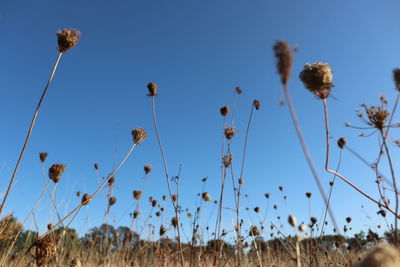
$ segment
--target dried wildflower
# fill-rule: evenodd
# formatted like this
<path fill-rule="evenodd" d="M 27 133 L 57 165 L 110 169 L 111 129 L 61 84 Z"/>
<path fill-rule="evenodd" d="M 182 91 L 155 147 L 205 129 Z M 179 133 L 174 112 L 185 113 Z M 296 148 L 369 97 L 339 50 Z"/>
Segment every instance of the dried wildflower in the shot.
<path fill-rule="evenodd" d="M 299 231 L 301 232 L 305 232 L 307 230 L 307 226 L 304 224 L 300 224 L 298 228 Z"/>
<path fill-rule="evenodd" d="M 48 223 L 50 224 L 47 224 L 47 229 L 50 230 L 53 228 L 53 224 L 52 223 Z"/>
<path fill-rule="evenodd" d="M 80 40 L 81 34 L 79 30 L 67 28 L 65 29 L 57 32 L 58 42 L 59 52 L 64 53 L 69 50 L 73 48 L 78 42 Z"/>
<path fill-rule="evenodd" d="M 332 182 L 331 180 L 329 183 L 330 186 L 333 186 L 334 184 L 333 180 Z"/>
<path fill-rule="evenodd" d="M 50 167 L 49 172 L 49 177 L 54 183 L 58 183 L 60 179 L 62 174 L 67 167 L 66 165 L 62 164 L 54 164 Z"/>
<path fill-rule="evenodd" d="M 97 171 L 99 168 L 99 167 L 98 163 L 96 163 L 95 162 L 94 167 Z"/>
<path fill-rule="evenodd" d="M 244 183 L 244 179 L 243 178 L 239 178 L 238 180 L 238 184 L 242 185 Z"/>
<path fill-rule="evenodd" d="M 393 77 L 395 84 L 397 90 L 400 91 L 400 68 L 396 68 L 394 69 L 393 70 Z"/>
<path fill-rule="evenodd" d="M 347 217 L 346 220 L 347 223 L 349 223 L 353 220 L 352 219 L 351 217 Z"/>
<path fill-rule="evenodd" d="M 116 202 L 116 197 L 110 197 L 109 200 L 109 206 L 113 206 Z"/>
<path fill-rule="evenodd" d="M 177 196 L 178 195 L 174 194 L 172 196 L 172 200 L 174 203 L 177 199 Z"/>
<path fill-rule="evenodd" d="M 339 147 L 339 148 L 343 149 L 345 147 L 346 143 L 346 139 L 344 137 L 340 137 L 337 142 L 337 143 Z"/>
<path fill-rule="evenodd" d="M 256 236 L 260 235 L 260 232 L 257 226 L 253 225 L 250 227 L 250 228 L 249 232 L 251 236 Z"/>
<path fill-rule="evenodd" d="M 158 91 L 158 88 L 156 83 L 154 82 L 149 82 L 147 86 L 147 87 L 149 91 L 149 95 L 152 96 L 156 96 Z"/>
<path fill-rule="evenodd" d="M 202 199 L 205 201 L 211 201 L 212 199 L 211 195 L 207 192 L 203 192 L 202 195 Z"/>
<path fill-rule="evenodd" d="M 365 105 L 361 105 L 365 110 L 368 120 L 366 123 L 371 126 L 373 126 L 380 130 L 382 130 L 388 117 L 389 117 L 389 111 L 385 108 L 382 106 L 372 106 L 368 107 Z"/>
<path fill-rule="evenodd" d="M 306 192 L 306 196 L 307 198 L 311 198 L 312 194 L 311 192 Z"/>
<path fill-rule="evenodd" d="M 260 208 L 259 207 L 255 207 L 254 210 L 254 212 L 258 213 L 260 210 Z"/>
<path fill-rule="evenodd" d="M 259 110 L 260 106 L 260 102 L 258 100 L 254 100 L 253 102 L 253 106 L 254 106 L 256 110 Z"/>
<path fill-rule="evenodd" d="M 137 211 L 136 209 L 133 214 L 134 219 L 136 219 L 138 217 L 139 213 L 138 209 Z"/>
<path fill-rule="evenodd" d="M 224 106 L 220 108 L 220 114 L 225 117 L 228 115 L 229 111 L 229 107 L 228 106 Z"/>
<path fill-rule="evenodd" d="M 227 140 L 228 138 L 228 140 L 232 139 L 235 134 L 235 130 L 234 127 L 228 126 L 229 127 L 225 127 L 224 130 L 224 134 Z"/>
<path fill-rule="evenodd" d="M 134 144 L 139 144 L 144 140 L 146 139 L 147 135 L 146 131 L 143 128 L 137 127 L 135 129 L 131 131 L 132 137 L 133 135 Z"/>
<path fill-rule="evenodd" d="M 15 237 L 23 229 L 23 225 L 19 223 L 16 219 L 12 214 L 8 214 L 0 220 L 0 241 L 3 242 L 11 239 Z"/>
<path fill-rule="evenodd" d="M 275 56 L 277 60 L 276 62 L 276 66 L 278 70 L 278 72 L 281 77 L 281 83 L 283 84 L 287 84 L 289 80 L 292 69 L 292 55 L 290 52 L 290 47 L 288 43 L 283 41 L 277 41 L 274 46 Z"/>
<path fill-rule="evenodd" d="M 313 227 L 317 222 L 317 218 L 315 217 L 311 217 L 310 220 L 311 222 L 310 227 Z"/>
<path fill-rule="evenodd" d="M 173 218 L 172 216 L 171 223 L 175 229 L 178 225 L 178 221 L 177 217 L 174 216 Z"/>
<path fill-rule="evenodd" d="M 313 93 L 322 99 L 328 98 L 332 86 L 334 86 L 332 82 L 332 71 L 330 67 L 327 63 L 317 62 L 311 65 L 307 63 L 303 69 L 299 76 L 305 87 Z"/>
<path fill-rule="evenodd" d="M 81 193 L 80 191 L 77 191 L 76 194 L 77 197 L 80 197 Z"/>
<path fill-rule="evenodd" d="M 152 166 L 148 164 L 149 165 L 144 165 L 144 169 L 145 173 L 146 174 L 150 173 L 152 170 Z"/>
<path fill-rule="evenodd" d="M 91 196 L 89 194 L 85 193 L 82 197 L 81 201 L 82 205 L 87 205 L 91 200 Z"/>
<path fill-rule="evenodd" d="M 377 214 L 383 216 L 381 217 L 386 217 L 386 211 L 382 209 L 378 211 Z"/>
<path fill-rule="evenodd" d="M 40 240 L 36 240 L 34 245 L 35 247 L 35 256 L 34 256 L 36 263 L 37 266 L 45 266 L 55 255 L 57 251 L 56 246 L 56 240 L 53 234 L 50 234 Z"/>
<path fill-rule="evenodd" d="M 166 196 L 164 194 L 162 197 L 163 202 L 164 201 L 166 201 Z"/>
<path fill-rule="evenodd" d="M 222 162 L 225 167 L 226 168 L 227 168 L 231 165 L 233 158 L 231 154 L 227 155 L 224 155 L 222 159 Z"/>
<path fill-rule="evenodd" d="M 236 86 L 235 91 L 238 95 L 242 94 L 243 90 L 239 87 L 237 87 Z"/>
<path fill-rule="evenodd" d="M 115 178 L 116 177 L 112 176 L 108 179 L 108 183 L 110 187 L 111 186 L 115 183 Z"/>
<path fill-rule="evenodd" d="M 133 192 L 133 196 L 135 200 L 139 200 L 140 199 L 142 195 L 142 191 L 138 190 L 134 190 Z"/>
<path fill-rule="evenodd" d="M 158 217 L 161 216 L 161 212 L 159 211 L 158 211 L 154 214 Z"/>
<path fill-rule="evenodd" d="M 297 218 L 295 216 L 289 215 L 288 218 L 288 222 L 292 227 L 296 227 L 297 223 Z"/>
<path fill-rule="evenodd" d="M 41 152 L 40 154 L 39 152 L 39 157 L 41 162 L 44 163 L 48 155 L 48 153 L 46 152 Z"/>
<path fill-rule="evenodd" d="M 270 195 L 269 193 L 266 193 L 264 194 L 265 198 L 269 199 Z"/>
<path fill-rule="evenodd" d="M 282 193 L 283 189 L 283 186 L 279 186 L 279 189 Z"/>
<path fill-rule="evenodd" d="M 275 205 L 272 207 L 276 210 L 277 209 L 277 205 Z"/>
<path fill-rule="evenodd" d="M 152 207 L 155 207 L 157 204 L 157 200 L 153 199 L 151 202 Z"/>
<path fill-rule="evenodd" d="M 159 231 L 160 236 L 164 235 L 166 233 L 167 229 L 162 225 L 161 224 Z"/>

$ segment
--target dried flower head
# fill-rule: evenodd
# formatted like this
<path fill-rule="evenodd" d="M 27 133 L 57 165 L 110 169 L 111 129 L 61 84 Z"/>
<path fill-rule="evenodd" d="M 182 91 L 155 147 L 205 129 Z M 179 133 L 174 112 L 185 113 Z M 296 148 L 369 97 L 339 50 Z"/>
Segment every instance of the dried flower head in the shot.
<path fill-rule="evenodd" d="M 131 133 L 133 137 L 134 144 L 139 144 L 146 139 L 147 135 L 146 131 L 143 128 L 137 127 L 135 129 L 131 131 Z"/>
<path fill-rule="evenodd" d="M 260 210 L 260 208 L 259 207 L 255 207 L 254 210 L 254 212 L 258 213 Z"/>
<path fill-rule="evenodd" d="M 292 62 L 292 58 L 289 44 L 287 42 L 283 41 L 277 41 L 273 47 L 277 61 L 277 69 L 279 74 L 281 78 L 281 83 L 285 85 L 286 85 L 289 79 L 291 74 Z"/>
<path fill-rule="evenodd" d="M 276 204 L 272 207 L 276 210 L 277 209 L 277 205 Z"/>
<path fill-rule="evenodd" d="M 110 197 L 109 200 L 109 206 L 113 206 L 116 202 L 116 197 Z"/>
<path fill-rule="evenodd" d="M 337 143 L 339 147 L 339 148 L 343 149 L 345 147 L 346 143 L 346 139 L 344 137 L 340 137 L 337 142 Z"/>
<path fill-rule="evenodd" d="M 224 134 L 227 140 L 228 138 L 228 140 L 232 139 L 235 134 L 235 130 L 234 127 L 228 126 L 224 128 Z"/>
<path fill-rule="evenodd" d="M 148 164 L 149 165 L 144 165 L 144 169 L 145 173 L 146 174 L 150 173 L 152 170 L 152 166 Z"/>
<path fill-rule="evenodd" d="M 222 159 L 222 162 L 225 168 L 227 168 L 231 165 L 233 158 L 231 154 L 227 155 L 224 155 Z"/>
<path fill-rule="evenodd" d="M 249 234 L 252 236 L 256 236 L 260 235 L 260 232 L 257 226 L 253 225 L 250 227 Z"/>
<path fill-rule="evenodd" d="M 381 217 L 386 217 L 386 211 L 382 209 L 378 211 L 377 214 L 383 216 Z"/>
<path fill-rule="evenodd" d="M 205 201 L 211 201 L 212 199 L 211 195 L 207 192 L 203 192 L 202 195 L 202 199 Z"/>
<path fill-rule="evenodd" d="M 49 177 L 54 183 L 58 183 L 60 179 L 62 174 L 67 167 L 66 165 L 62 164 L 53 164 L 49 169 Z"/>
<path fill-rule="evenodd" d="M 173 218 L 172 216 L 171 223 L 175 229 L 178 225 L 178 221 L 177 217 L 174 216 Z"/>
<path fill-rule="evenodd" d="M 162 197 L 163 202 L 164 201 L 166 201 L 166 196 L 164 194 Z"/>
<path fill-rule="evenodd" d="M 46 152 L 41 152 L 40 154 L 39 152 L 39 157 L 41 162 L 44 163 L 48 155 L 48 153 Z"/>
<path fill-rule="evenodd" d="M 306 192 L 306 197 L 309 198 L 313 195 L 312 194 L 311 192 Z"/>
<path fill-rule="evenodd" d="M 177 196 L 178 195 L 174 194 L 170 197 L 172 197 L 172 201 L 175 202 L 177 200 Z"/>
<path fill-rule="evenodd" d="M 289 215 L 288 217 L 288 221 L 289 225 L 293 226 L 291 227 L 296 227 L 297 223 L 297 218 L 295 216 Z"/>
<path fill-rule="evenodd" d="M 162 225 L 161 224 L 159 231 L 160 236 L 164 235 L 166 233 L 167 229 Z"/>
<path fill-rule="evenodd" d="M 313 227 L 317 222 L 317 218 L 316 217 L 312 217 L 310 218 L 311 224 L 310 222 L 310 227 Z"/>
<path fill-rule="evenodd" d="M 346 220 L 347 223 L 349 223 L 353 220 L 352 219 L 351 217 L 347 217 Z"/>
<path fill-rule="evenodd" d="M 80 40 L 81 34 L 79 30 L 67 28 L 65 29 L 57 32 L 58 42 L 59 52 L 64 53 L 69 50 L 73 48 L 78 42 Z"/>
<path fill-rule="evenodd" d="M 48 223 L 50 224 L 47 224 L 47 229 L 50 230 L 53 228 L 53 224 L 52 223 Z"/>
<path fill-rule="evenodd" d="M 327 63 L 317 62 L 311 65 L 307 64 L 305 65 L 302 72 L 300 74 L 300 78 L 306 88 L 316 95 L 322 99 L 328 98 L 332 86 L 334 86 L 332 82 L 332 71 L 330 67 Z"/>
<path fill-rule="evenodd" d="M 363 120 L 370 126 L 373 126 L 380 130 L 384 129 L 385 123 L 386 121 L 389 116 L 389 112 L 383 105 L 379 106 L 373 106 L 367 107 L 365 104 L 361 105 L 365 110 L 366 116 L 367 114 L 368 121 Z"/>
<path fill-rule="evenodd" d="M 139 200 L 140 199 L 142 195 L 142 191 L 138 190 L 134 190 L 133 192 L 133 196 L 135 200 Z"/>
<path fill-rule="evenodd" d="M 298 228 L 299 231 L 301 232 L 305 232 L 307 230 L 307 226 L 304 224 L 300 224 Z"/>
<path fill-rule="evenodd" d="M 47 263 L 55 256 L 57 251 L 55 235 L 51 234 L 49 235 L 48 235 L 42 239 L 38 240 L 36 240 L 34 245 L 35 247 L 35 256 L 34 256 L 36 263 L 37 266 L 46 266 Z"/>
<path fill-rule="evenodd" d="M 152 207 L 155 207 L 157 204 L 157 200 L 153 199 L 151 202 Z"/>
<path fill-rule="evenodd" d="M 110 187 L 111 186 L 115 183 L 115 178 L 116 177 L 112 176 L 108 179 L 108 183 Z"/>
<path fill-rule="evenodd" d="M 85 193 L 82 197 L 81 201 L 82 205 L 87 205 L 91 200 L 91 196 L 89 194 Z"/>
<path fill-rule="evenodd" d="M 149 82 L 147 86 L 147 87 L 149 91 L 149 95 L 152 96 L 156 96 L 158 91 L 158 88 L 156 83 L 154 82 Z"/>
<path fill-rule="evenodd" d="M 136 219 L 138 217 L 139 213 L 138 209 L 137 211 L 136 209 L 133 214 L 134 219 Z"/>
<path fill-rule="evenodd" d="M 80 197 L 81 193 L 80 191 L 77 191 L 76 194 L 77 197 Z"/>
<path fill-rule="evenodd" d="M 253 106 L 254 106 L 256 110 L 259 110 L 261 104 L 260 103 L 258 100 L 254 100 L 253 102 Z"/>
<path fill-rule="evenodd" d="M 225 117 L 228 115 L 229 111 L 229 107 L 228 106 L 224 106 L 220 108 L 220 114 Z"/>
<path fill-rule="evenodd" d="M 395 84 L 397 90 L 400 91 L 400 68 L 396 68 L 394 69 L 393 70 L 393 77 Z"/>
<path fill-rule="evenodd" d="M 279 186 L 279 189 L 282 193 L 283 189 L 283 186 Z"/>
<path fill-rule="evenodd" d="M 97 171 L 99 168 L 99 167 L 98 163 L 96 163 L 95 162 L 94 167 Z"/>
<path fill-rule="evenodd" d="M 162 216 L 161 215 L 161 212 L 159 211 L 158 211 L 154 214 L 158 217 Z"/>
<path fill-rule="evenodd" d="M 269 199 L 270 195 L 269 193 L 266 193 L 264 194 L 265 198 Z"/>
<path fill-rule="evenodd" d="M 242 94 L 243 90 L 239 87 L 237 87 L 236 86 L 235 91 L 238 95 Z"/>

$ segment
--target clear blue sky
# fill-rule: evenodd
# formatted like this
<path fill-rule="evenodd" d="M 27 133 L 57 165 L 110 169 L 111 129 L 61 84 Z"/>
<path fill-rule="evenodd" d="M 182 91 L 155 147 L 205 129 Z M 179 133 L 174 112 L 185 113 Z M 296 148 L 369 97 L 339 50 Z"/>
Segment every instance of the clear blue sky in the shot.
<path fill-rule="evenodd" d="M 312 215 L 320 217 L 322 202 L 297 140 L 286 106 L 279 106 L 280 92 L 272 46 L 276 40 L 282 39 L 299 46 L 294 65 L 292 78 L 289 85 L 306 138 L 326 189 L 330 178 L 323 170 L 325 151 L 322 102 L 305 90 L 297 77 L 305 62 L 327 61 L 333 69 L 335 86 L 329 101 L 332 136 L 346 136 L 352 148 L 371 161 L 377 156 L 377 135 L 367 138 L 358 137 L 359 131 L 343 127 L 346 121 L 361 125 L 354 112 L 361 103 L 378 104 L 380 94 L 385 94 L 392 105 L 396 94 L 391 76 L 392 69 L 400 66 L 399 1 L 236 1 L 102 1 L 3 1 L 0 5 L 0 30 L 2 37 L 0 48 L 0 78 L 1 86 L 0 109 L 2 129 L 0 133 L 0 190 L 4 192 L 19 153 L 35 107 L 57 54 L 55 32 L 66 27 L 78 28 L 82 33 L 82 39 L 75 48 L 65 54 L 46 97 L 6 208 L 22 220 L 44 187 L 38 152 L 49 152 L 46 168 L 55 162 L 69 165 L 57 187 L 57 199 L 63 214 L 79 203 L 75 191 L 92 193 L 98 186 L 93 164 L 98 162 L 102 177 L 111 172 L 115 161 L 119 161 L 132 144 L 130 132 L 136 125 L 145 128 L 149 134 L 148 139 L 140 145 L 117 175 L 114 193 L 118 202 L 112 209 L 109 221 L 116 225 L 130 225 L 129 213 L 135 209 L 131 191 L 140 187 L 144 164 L 152 164 L 154 168 L 145 186 L 142 207 L 145 215 L 149 209 L 147 200 L 150 195 L 159 200 L 167 191 L 161 160 L 152 123 L 150 98 L 146 97 L 148 81 L 156 81 L 160 91 L 156 99 L 160 132 L 165 148 L 171 175 L 176 175 L 182 163 L 180 190 L 182 204 L 193 211 L 197 193 L 201 191 L 201 178 L 208 176 L 206 188 L 215 200 L 219 191 L 222 118 L 219 114 L 219 107 L 232 104 L 233 89 L 238 85 L 245 91 L 238 99 L 236 126 L 239 132 L 234 138 L 233 153 L 237 174 L 241 158 L 246 124 L 252 100 L 259 99 L 263 107 L 255 113 L 250 135 L 246 165 L 244 190 L 249 196 L 242 207 L 265 206 L 264 192 L 271 192 L 270 209 L 267 221 L 276 220 L 271 206 L 276 203 L 281 207 L 279 213 L 285 221 L 287 216 L 278 187 L 283 184 L 289 212 L 297 216 L 299 221 L 308 221 L 308 206 L 305 192 L 312 192 Z M 386 225 L 376 214 L 377 208 L 339 180 L 334 190 L 332 207 L 342 227 L 346 216 L 352 216 L 354 230 L 366 229 L 374 224 Z M 373 173 L 345 150 L 341 172 L 353 182 L 374 196 L 378 196 Z M 99 195 L 89 206 L 82 209 L 72 226 L 82 232 L 101 223 L 105 206 L 104 195 Z M 47 197 L 35 213 L 42 231 L 49 220 L 49 201 Z M 232 184 L 228 183 L 224 201 L 233 208 Z M 337 148 L 333 146 L 331 167 L 337 163 Z M 231 226 L 231 213 L 226 211 L 224 223 Z M 391 146 L 394 158 L 398 162 L 399 148 Z M 207 214 L 211 214 L 214 204 L 207 204 Z M 251 217 L 243 210 L 246 226 Z M 252 221 L 257 222 L 255 214 L 251 212 Z M 364 210 L 371 216 L 372 221 L 366 217 Z M 393 139 L 399 133 L 392 131 Z M 31 220 L 27 227 L 34 227 Z"/>

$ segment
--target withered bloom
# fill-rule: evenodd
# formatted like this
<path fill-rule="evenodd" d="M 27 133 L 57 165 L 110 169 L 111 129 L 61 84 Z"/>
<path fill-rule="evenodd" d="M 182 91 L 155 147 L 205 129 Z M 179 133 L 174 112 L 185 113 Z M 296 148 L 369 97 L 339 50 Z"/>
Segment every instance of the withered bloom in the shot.
<path fill-rule="evenodd" d="M 345 147 L 346 143 L 346 139 L 344 137 L 340 137 L 337 142 L 337 143 L 339 147 L 339 148 L 343 149 Z"/>
<path fill-rule="evenodd" d="M 249 231 L 251 236 L 256 236 L 260 235 L 260 232 L 257 226 L 254 225 L 250 227 L 250 231 Z"/>
<path fill-rule="evenodd" d="M 328 98 L 331 89 L 334 85 L 332 82 L 332 71 L 330 67 L 327 63 L 317 62 L 311 65 L 307 63 L 303 69 L 299 76 L 305 87 L 314 94 L 322 99 Z"/>
<path fill-rule="evenodd" d="M 277 60 L 277 69 L 279 74 L 281 78 L 281 82 L 284 86 L 285 85 L 287 84 L 291 74 L 292 62 L 292 57 L 289 44 L 287 42 L 283 41 L 277 41 L 274 46 L 273 48 L 275 52 L 275 56 Z"/>
<path fill-rule="evenodd" d="M 227 140 L 228 138 L 228 140 L 232 139 L 235 134 L 235 130 L 234 127 L 228 126 L 229 127 L 225 127 L 224 130 L 224 134 Z"/>
<path fill-rule="evenodd" d="M 254 99 L 253 104 L 256 110 L 259 110 L 260 106 L 260 101 L 256 100 L 255 101 Z"/>
<path fill-rule="evenodd" d="M 152 170 L 152 166 L 150 165 L 145 165 L 144 168 L 145 174 L 147 174 L 151 172 Z"/>
<path fill-rule="evenodd" d="M 156 96 L 158 91 L 158 88 L 156 83 L 154 82 L 149 82 L 147 86 L 147 87 L 149 91 L 149 95 L 152 96 Z"/>
<path fill-rule="evenodd" d="M 175 229 L 178 225 L 178 221 L 177 217 L 174 216 L 173 218 L 172 216 L 171 223 Z"/>
<path fill-rule="evenodd" d="M 50 167 L 49 172 L 49 177 L 54 183 L 58 183 L 60 179 L 62 174 L 67 167 L 66 165 L 62 164 L 54 164 Z"/>
<path fill-rule="evenodd" d="M 133 191 L 133 196 L 135 200 L 139 200 L 140 199 L 142 195 L 142 191 L 136 190 Z"/>
<path fill-rule="evenodd" d="M 85 193 L 82 197 L 81 203 L 83 204 L 81 205 L 87 205 L 91 200 L 91 198 L 89 194 Z"/>
<path fill-rule="evenodd" d="M 229 107 L 228 106 L 224 106 L 220 108 L 220 112 L 222 116 L 226 117 L 228 115 L 229 111 Z"/>
<path fill-rule="evenodd" d="M 116 197 L 110 197 L 109 200 L 109 206 L 113 206 L 116 202 Z"/>
<path fill-rule="evenodd" d="M 134 143 L 135 144 L 139 144 L 144 140 L 146 139 L 147 135 L 146 131 L 142 128 L 138 127 L 136 127 L 131 133 L 133 137 Z"/>
<path fill-rule="evenodd" d="M 48 155 L 48 153 L 46 152 L 41 152 L 40 154 L 39 152 L 39 157 L 41 162 L 44 163 Z"/>
<path fill-rule="evenodd" d="M 57 32 L 58 42 L 59 52 L 64 53 L 69 50 L 73 48 L 78 42 L 80 39 L 81 35 L 80 31 L 74 29 L 70 29 L 68 28 Z"/>

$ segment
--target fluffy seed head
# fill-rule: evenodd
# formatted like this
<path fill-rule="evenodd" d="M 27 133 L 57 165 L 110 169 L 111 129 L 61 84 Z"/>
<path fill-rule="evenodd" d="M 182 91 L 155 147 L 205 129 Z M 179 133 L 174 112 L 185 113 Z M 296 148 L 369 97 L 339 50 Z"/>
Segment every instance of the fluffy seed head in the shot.
<path fill-rule="evenodd" d="M 393 71 L 393 77 L 395 84 L 397 90 L 400 91 L 400 68 L 395 68 Z"/>
<path fill-rule="evenodd" d="M 293 226 L 291 227 L 296 227 L 297 223 L 297 218 L 295 216 L 289 215 L 288 217 L 288 221 L 289 225 Z"/>
<path fill-rule="evenodd" d="M 299 76 L 305 87 L 314 94 L 323 99 L 327 98 L 329 95 L 332 86 L 334 86 L 332 82 L 332 71 L 330 67 L 327 63 L 317 62 L 311 65 L 307 63 L 303 69 Z"/>
<path fill-rule="evenodd" d="M 39 157 L 41 162 L 44 163 L 47 157 L 48 153 L 46 152 L 41 152 L 40 154 L 39 152 Z"/>
<path fill-rule="evenodd" d="M 211 195 L 207 192 L 203 192 L 202 195 L 202 199 L 205 201 L 211 201 L 212 199 Z"/>
<path fill-rule="evenodd" d="M 133 137 L 134 144 L 139 144 L 144 140 L 146 139 L 147 135 L 146 131 L 142 128 L 138 127 L 136 127 L 131 133 Z"/>
<path fill-rule="evenodd" d="M 339 147 L 339 148 L 343 149 L 345 147 L 346 143 L 346 139 L 344 137 L 340 137 L 337 142 L 337 143 Z"/>
<path fill-rule="evenodd" d="M 289 44 L 287 42 L 283 41 L 277 41 L 273 47 L 277 61 L 277 69 L 279 74 L 281 78 L 281 83 L 285 85 L 286 85 L 289 79 L 291 74 L 292 62 L 292 57 Z"/>
<path fill-rule="evenodd" d="M 89 194 L 85 193 L 82 197 L 81 203 L 84 205 L 87 205 L 91 200 L 91 198 Z"/>
<path fill-rule="evenodd" d="M 62 164 L 53 164 L 49 169 L 49 177 L 54 183 L 58 183 L 60 179 L 62 174 L 67 167 L 66 165 Z"/>
<path fill-rule="evenodd" d="M 138 190 L 134 190 L 133 192 L 133 196 L 135 200 L 139 200 L 140 199 L 142 195 L 142 191 Z"/>
<path fill-rule="evenodd" d="M 235 130 L 234 127 L 228 126 L 229 127 L 225 127 L 224 130 L 224 134 L 227 140 L 228 138 L 228 140 L 232 139 L 235 134 Z"/>
<path fill-rule="evenodd" d="M 151 172 L 152 170 L 152 166 L 148 164 L 149 165 L 145 165 L 144 168 L 145 174 L 147 174 Z"/>
<path fill-rule="evenodd" d="M 147 87 L 149 91 L 149 95 L 152 96 L 156 96 L 158 91 L 158 88 L 156 83 L 154 82 L 149 82 L 147 86 Z"/>
<path fill-rule="evenodd" d="M 110 197 L 109 200 L 109 206 L 113 206 L 116 202 L 116 197 Z"/>
<path fill-rule="evenodd" d="M 64 53 L 69 50 L 73 48 L 78 42 L 81 36 L 81 32 L 75 29 L 70 29 L 68 28 L 57 32 L 58 42 L 59 52 Z"/>

